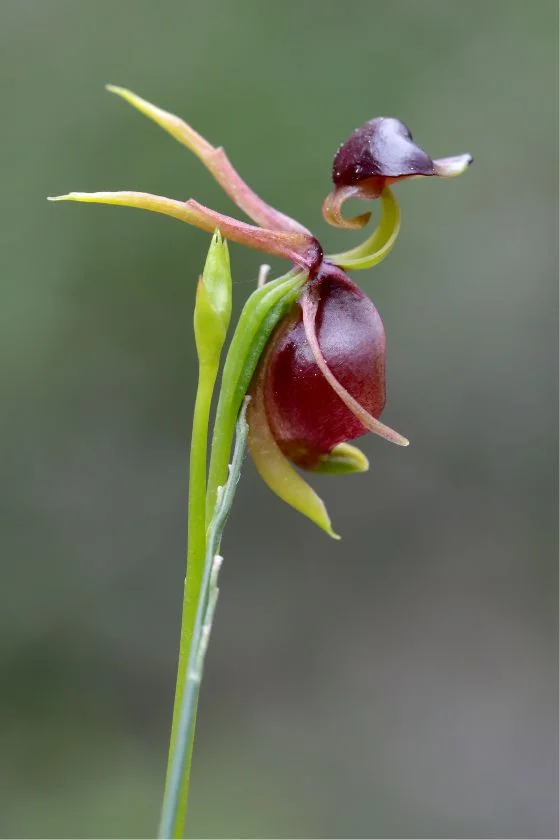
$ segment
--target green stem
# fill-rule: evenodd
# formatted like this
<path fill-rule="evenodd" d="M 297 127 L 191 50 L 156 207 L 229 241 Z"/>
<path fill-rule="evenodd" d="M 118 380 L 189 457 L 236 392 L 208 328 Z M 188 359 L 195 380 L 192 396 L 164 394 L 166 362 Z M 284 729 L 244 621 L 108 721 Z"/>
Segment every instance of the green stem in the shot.
<path fill-rule="evenodd" d="M 187 568 L 185 582 L 177 676 L 164 798 L 164 803 L 168 797 L 171 770 L 174 760 L 180 715 L 185 689 L 188 662 L 202 580 L 206 543 L 205 504 L 206 498 L 206 472 L 209 419 L 213 392 L 218 370 L 218 364 L 200 366 L 194 413 L 190 455 L 188 517 L 188 535 Z M 191 745 L 183 779 L 179 809 L 173 831 L 173 837 L 182 837 L 187 807 L 190 772 Z"/>
<path fill-rule="evenodd" d="M 245 419 L 245 403 L 238 419 L 236 441 L 228 480 L 218 494 L 214 515 L 210 524 L 195 620 L 191 636 L 192 642 L 185 671 L 185 678 L 176 727 L 176 736 L 167 781 L 159 833 L 160 838 L 180 836 L 177 832 L 182 831 L 184 814 L 182 804 L 184 795 L 185 783 L 188 779 L 195 724 L 197 703 L 206 652 L 218 595 L 217 578 L 221 561 L 218 552 L 223 530 L 232 505 L 241 470 L 248 429 Z"/>
<path fill-rule="evenodd" d="M 194 701 L 189 694 L 188 712 L 190 716 L 189 741 L 179 749 L 178 741 L 189 673 L 189 657 L 194 651 L 193 635 L 198 607 L 204 606 L 201 589 L 207 534 L 217 513 L 218 488 L 225 485 L 236 422 L 241 406 L 262 351 L 275 325 L 297 298 L 306 276 L 303 272 L 295 270 L 253 293 L 245 305 L 230 345 L 224 367 L 212 442 L 208 484 L 206 489 L 206 460 L 210 407 L 218 365 L 201 365 L 194 415 L 190 462 L 187 571 L 185 583 L 177 679 L 161 827 L 159 837 L 182 838 L 187 808 L 191 758 L 193 749 L 198 689 Z M 172 824 L 167 821 L 169 810 L 171 779 L 177 780 L 174 768 L 182 761 L 178 796 Z M 219 547 L 220 529 L 216 551 Z"/>

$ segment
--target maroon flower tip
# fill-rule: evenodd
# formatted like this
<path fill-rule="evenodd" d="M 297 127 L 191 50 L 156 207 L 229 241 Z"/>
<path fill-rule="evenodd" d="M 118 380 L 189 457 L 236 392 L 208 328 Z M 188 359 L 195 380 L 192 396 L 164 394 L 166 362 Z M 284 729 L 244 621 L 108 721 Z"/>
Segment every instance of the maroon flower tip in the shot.
<path fill-rule="evenodd" d="M 363 186 L 373 198 L 379 195 L 387 180 L 418 175 L 434 175 L 434 161 L 413 140 L 411 133 L 406 125 L 398 119 L 389 117 L 378 117 L 367 122 L 353 133 L 348 140 L 341 145 L 334 158 L 332 174 L 333 183 L 338 187 Z"/>

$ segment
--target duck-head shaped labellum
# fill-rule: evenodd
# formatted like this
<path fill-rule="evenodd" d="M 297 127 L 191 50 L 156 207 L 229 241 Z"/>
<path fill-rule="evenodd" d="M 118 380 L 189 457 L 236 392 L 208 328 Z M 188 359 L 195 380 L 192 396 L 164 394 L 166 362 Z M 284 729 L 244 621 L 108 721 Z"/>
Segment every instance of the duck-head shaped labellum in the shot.
<path fill-rule="evenodd" d="M 290 466 L 288 461 L 301 468 L 323 472 L 361 472 L 369 467 L 365 456 L 347 442 L 370 431 L 398 444 L 405 445 L 409 442 L 378 420 L 385 406 L 385 332 L 379 313 L 366 295 L 342 270 L 325 262 L 317 277 L 306 287 L 300 300 L 278 325 L 268 344 L 252 385 L 249 412 L 249 446 L 259 472 L 272 489 L 292 505 L 330 531 L 330 524 L 320 500 Z M 302 500 L 302 487 L 307 489 Z"/>
<path fill-rule="evenodd" d="M 341 208 L 344 201 L 349 198 L 376 199 L 385 187 L 404 178 L 423 176 L 451 177 L 462 173 L 472 163 L 472 157 L 468 154 L 434 160 L 413 140 L 410 130 L 401 120 L 389 117 L 378 117 L 367 122 L 353 133 L 339 148 L 333 161 L 332 178 L 335 188 L 324 202 L 323 213 L 327 221 L 335 225 L 345 227 L 361 227 L 368 221 L 370 214 L 363 214 L 352 219 L 345 219 L 341 214 Z"/>

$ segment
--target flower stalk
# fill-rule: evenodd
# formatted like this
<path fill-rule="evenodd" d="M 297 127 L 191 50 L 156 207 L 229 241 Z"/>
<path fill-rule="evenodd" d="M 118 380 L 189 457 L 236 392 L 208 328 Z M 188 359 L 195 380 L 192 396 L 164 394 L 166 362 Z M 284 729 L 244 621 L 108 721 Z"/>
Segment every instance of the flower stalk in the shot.
<path fill-rule="evenodd" d="M 200 599 L 206 543 L 206 486 L 208 435 L 212 399 L 219 370 L 220 358 L 231 316 L 232 281 L 227 243 L 223 241 L 220 232 L 216 231 L 213 236 L 202 276 L 198 282 L 193 322 L 198 361 L 198 383 L 194 408 L 189 471 L 187 568 L 185 580 L 177 675 L 166 782 L 167 787 L 176 751 L 177 732 L 186 689 L 189 651 L 191 651 L 197 606 Z M 184 769 L 184 775 L 176 821 L 180 826 L 186 813 L 190 771 L 190 757 L 191 747 Z M 196 702 L 192 712 L 196 716 Z"/>
<path fill-rule="evenodd" d="M 218 489 L 216 507 L 209 526 L 204 564 L 185 677 L 184 687 L 178 712 L 175 745 L 171 757 L 163 803 L 158 838 L 183 837 L 189 774 L 199 689 L 202 680 L 203 668 L 219 591 L 217 585 L 218 576 L 223 558 L 218 554 L 224 528 L 233 503 L 236 487 L 240 477 L 248 430 L 245 417 L 247 398 L 239 414 L 235 444 L 228 478 L 224 486 Z"/>
<path fill-rule="evenodd" d="M 160 833 L 160 837 L 182 837 L 187 812 L 191 762 L 198 697 L 193 695 L 193 685 L 189 689 L 190 657 L 198 645 L 195 633 L 197 611 L 206 598 L 203 588 L 203 564 L 220 502 L 219 489 L 227 482 L 231 449 L 239 414 L 246 393 L 263 348 L 271 332 L 286 310 L 296 299 L 303 280 L 301 273 L 295 272 L 273 281 L 254 292 L 244 306 L 226 357 L 214 427 L 208 485 L 206 481 L 206 458 L 211 401 L 219 365 L 219 351 L 224 341 L 223 316 L 215 318 L 208 304 L 211 289 L 214 285 L 214 299 L 220 299 L 226 286 L 231 292 L 231 277 L 229 273 L 229 257 L 219 256 L 218 247 L 221 241 L 217 232 L 213 240 L 202 279 L 198 286 L 194 321 L 199 367 L 199 381 L 195 403 L 191 449 L 189 490 L 187 571 L 185 582 L 177 677 L 164 800 L 165 820 L 162 814 L 161 826 L 171 833 Z M 186 703 L 190 714 L 189 741 L 178 738 L 185 724 L 180 721 Z M 181 765 L 181 782 L 177 793 L 177 769 Z M 231 303 L 224 305 L 228 323 Z M 216 269 L 223 276 L 222 283 L 216 276 Z M 171 828 L 169 822 L 170 810 L 174 816 Z M 171 801 L 170 784 L 175 792 Z M 224 241 L 223 248 L 227 256 L 227 246 Z"/>

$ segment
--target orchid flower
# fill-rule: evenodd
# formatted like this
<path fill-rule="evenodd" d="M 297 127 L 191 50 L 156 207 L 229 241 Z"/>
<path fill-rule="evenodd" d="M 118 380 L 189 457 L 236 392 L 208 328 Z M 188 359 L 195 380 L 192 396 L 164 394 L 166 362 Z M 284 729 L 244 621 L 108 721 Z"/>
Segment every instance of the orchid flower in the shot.
<path fill-rule="evenodd" d="M 121 97 L 193 152 L 252 224 L 212 210 L 190 197 L 187 201 L 139 192 L 74 192 L 50 199 L 129 206 L 164 214 L 214 234 L 204 270 L 197 287 L 194 320 L 199 375 L 191 441 L 187 561 L 177 679 L 167 773 L 159 837 L 183 836 L 199 688 L 217 595 L 221 534 L 233 499 L 248 432 L 248 446 L 261 477 L 276 494 L 336 538 L 323 502 L 296 469 L 334 474 L 363 472 L 368 469 L 367 457 L 349 442 L 369 431 L 402 447 L 409 441 L 380 420 L 386 401 L 385 361 L 386 343 L 383 321 L 373 303 L 346 272 L 376 266 L 392 249 L 400 228 L 400 211 L 390 185 L 405 178 L 433 176 L 448 177 L 462 173 L 472 161 L 470 154 L 433 160 L 414 142 L 408 128 L 396 118 L 379 117 L 362 125 L 340 146 L 332 165 L 333 188 L 323 203 L 323 217 L 334 226 L 362 228 L 370 218 L 369 211 L 350 219 L 341 214 L 346 199 L 380 200 L 380 223 L 362 244 L 343 252 L 326 255 L 318 240 L 305 226 L 266 203 L 242 180 L 222 148 L 213 146 L 184 121 L 123 88 L 111 86 L 107 89 Z M 229 345 L 223 368 L 207 467 L 208 432 L 213 393 L 230 320 L 232 285 L 227 240 L 289 260 L 290 270 L 282 277 L 260 284 L 246 302 Z"/>
<path fill-rule="evenodd" d="M 400 226 L 400 212 L 390 185 L 402 179 L 423 176 L 452 177 L 464 171 L 473 159 L 467 154 L 433 160 L 413 140 L 409 129 L 397 118 L 380 117 L 367 122 L 339 147 L 334 159 L 332 173 L 334 187 L 323 203 L 323 215 L 329 223 L 343 227 L 363 227 L 371 217 L 369 212 L 350 219 L 341 216 L 346 199 L 381 200 L 381 218 L 378 227 L 363 244 L 342 253 L 326 255 L 316 237 L 300 223 L 266 203 L 245 182 L 231 164 L 223 148 L 213 146 L 183 120 L 121 87 L 107 87 L 154 121 L 197 156 L 236 205 L 255 223 L 251 224 L 217 212 L 190 198 L 184 201 L 141 192 L 74 192 L 51 199 L 120 205 L 166 214 L 210 233 L 218 228 L 223 238 L 291 261 L 299 295 L 275 326 L 250 384 L 251 402 L 248 409 L 249 448 L 261 477 L 278 495 L 334 536 L 322 501 L 293 467 L 332 473 L 367 471 L 367 458 L 348 442 L 368 431 L 404 447 L 408 439 L 379 421 L 385 404 L 385 335 L 382 321 L 373 303 L 347 275 L 347 270 L 369 268 L 385 257 L 394 245 Z"/>

